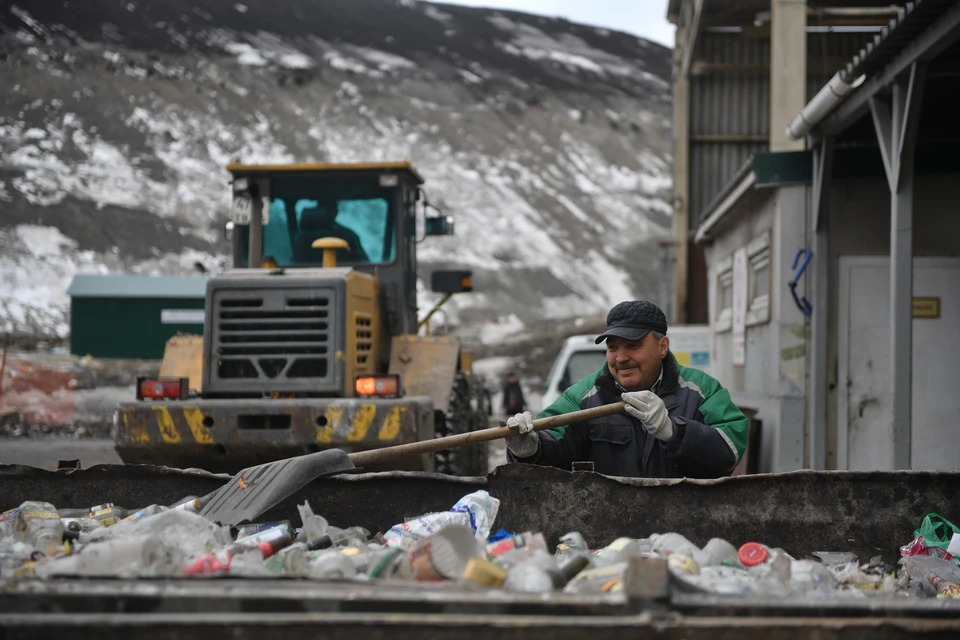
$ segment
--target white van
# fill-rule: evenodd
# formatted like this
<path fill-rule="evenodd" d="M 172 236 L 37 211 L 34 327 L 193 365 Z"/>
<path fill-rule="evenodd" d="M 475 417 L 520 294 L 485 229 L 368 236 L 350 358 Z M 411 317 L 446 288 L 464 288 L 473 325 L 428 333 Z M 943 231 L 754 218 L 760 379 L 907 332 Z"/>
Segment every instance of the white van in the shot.
<path fill-rule="evenodd" d="M 541 410 L 555 401 L 564 390 L 590 373 L 602 367 L 606 358 L 606 343 L 595 344 L 596 334 L 572 336 L 566 339 L 548 375 L 542 398 Z M 693 367 L 712 375 L 712 334 L 709 325 L 681 325 L 668 328 L 670 348 L 680 365 Z"/>

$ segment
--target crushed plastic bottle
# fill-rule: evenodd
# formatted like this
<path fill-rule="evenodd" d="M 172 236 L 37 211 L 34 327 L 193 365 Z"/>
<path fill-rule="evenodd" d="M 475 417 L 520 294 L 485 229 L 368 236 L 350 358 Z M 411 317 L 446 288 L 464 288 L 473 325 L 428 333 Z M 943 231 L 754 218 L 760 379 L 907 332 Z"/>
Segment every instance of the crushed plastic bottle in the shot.
<path fill-rule="evenodd" d="M 90 508 L 88 516 L 90 518 L 99 521 L 103 527 L 109 527 L 114 525 L 129 515 L 131 515 L 131 512 L 112 503 L 105 503 Z"/>
<path fill-rule="evenodd" d="M 170 510 L 151 516 L 144 517 L 132 522 L 100 529 L 80 535 L 79 542 L 83 544 L 121 537 L 134 537 L 153 534 L 163 540 L 165 545 L 179 549 L 185 556 L 194 557 L 204 555 L 213 550 L 223 548 L 233 542 L 228 527 L 219 526 L 200 515 L 178 510 Z"/>
<path fill-rule="evenodd" d="M 62 544 L 64 528 L 59 515 L 55 507 L 49 503 L 28 501 L 19 506 L 19 528 L 18 535 L 21 540 L 30 544 L 39 551 L 47 555 L 51 554 Z"/>
<path fill-rule="evenodd" d="M 312 578 L 319 579 L 341 579 L 352 578 L 356 576 L 356 568 L 349 558 L 335 548 L 308 553 L 308 562 L 307 575 Z"/>
<path fill-rule="evenodd" d="M 791 593 L 797 594 L 802 593 L 819 592 L 832 593 L 836 588 L 837 581 L 834 575 L 822 564 L 806 560 L 797 560 L 791 562 L 789 585 Z"/>
<path fill-rule="evenodd" d="M 905 558 L 904 567 L 909 578 L 920 583 L 925 594 L 947 599 L 953 599 L 960 596 L 960 568 L 954 562 L 929 556 L 913 556 Z"/>
<path fill-rule="evenodd" d="M 614 564 L 622 562 L 626 562 L 629 557 L 636 556 L 642 556 L 644 552 L 644 545 L 637 539 L 626 537 L 622 537 L 615 540 L 605 547 L 597 551 L 595 555 L 603 564 Z"/>
<path fill-rule="evenodd" d="M 508 571 L 502 587 L 507 591 L 533 593 L 540 593 L 552 591 L 554 582 L 546 570 L 531 562 L 525 562 L 512 566 Z"/>
<path fill-rule="evenodd" d="M 195 496 L 188 496 L 169 506 L 169 509 L 187 511 L 193 513 L 199 513 L 204 506 L 203 501 Z"/>
<path fill-rule="evenodd" d="M 692 558 L 701 552 L 701 549 L 694 544 L 684 536 L 678 533 L 671 532 L 663 534 L 654 534 L 649 537 L 652 545 L 652 551 L 665 556 L 675 553 L 688 556 Z"/>
<path fill-rule="evenodd" d="M 57 558 L 48 558 L 37 562 L 35 569 L 37 577 L 49 577 L 57 575 L 72 575 L 92 577 L 125 577 L 141 575 L 172 575 L 181 562 L 175 550 L 164 547 L 157 536 L 148 535 L 135 537 L 113 539 L 101 543 L 87 545 L 78 553 Z"/>
<path fill-rule="evenodd" d="M 699 553 L 695 553 L 692 557 L 701 568 L 709 566 L 740 566 L 737 548 L 724 539 L 718 538 L 711 538 Z"/>
<path fill-rule="evenodd" d="M 122 524 L 131 522 L 141 518 L 158 514 L 168 510 L 168 507 L 157 505 L 152 505 L 134 512 L 120 520 L 118 524 Z"/>
<path fill-rule="evenodd" d="M 307 501 L 302 505 L 298 505 L 298 511 L 301 518 L 302 525 L 297 540 L 310 544 L 318 542 L 323 536 L 327 534 L 329 524 L 326 519 L 321 516 L 315 514 Z"/>

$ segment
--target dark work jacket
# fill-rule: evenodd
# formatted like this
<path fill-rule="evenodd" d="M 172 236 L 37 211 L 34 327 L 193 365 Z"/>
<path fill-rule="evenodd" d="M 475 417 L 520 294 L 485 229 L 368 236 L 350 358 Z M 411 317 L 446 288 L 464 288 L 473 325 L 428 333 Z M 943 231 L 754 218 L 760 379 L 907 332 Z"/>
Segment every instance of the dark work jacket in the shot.
<path fill-rule="evenodd" d="M 620 414 L 537 432 L 540 447 L 535 455 L 527 458 L 518 458 L 508 451 L 509 460 L 560 467 L 569 471 L 573 461 L 593 461 L 598 473 L 615 476 L 662 478 L 688 477 L 712 478 L 730 475 L 745 451 L 747 436 L 747 419 L 731 400 L 729 394 L 716 380 L 699 370 L 678 365 L 673 354 L 669 352 L 663 363 L 662 379 L 655 393 L 663 400 L 674 426 L 674 437 L 664 442 L 652 437 L 637 419 L 625 414 Z M 555 402 L 536 417 L 546 417 L 618 402 L 622 391 L 605 366 L 566 390 Z"/>

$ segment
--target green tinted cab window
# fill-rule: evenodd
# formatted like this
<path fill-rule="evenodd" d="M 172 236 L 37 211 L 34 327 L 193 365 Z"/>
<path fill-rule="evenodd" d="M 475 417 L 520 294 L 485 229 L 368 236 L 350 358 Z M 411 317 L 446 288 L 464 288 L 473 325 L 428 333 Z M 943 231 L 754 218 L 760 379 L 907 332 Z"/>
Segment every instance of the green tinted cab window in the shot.
<path fill-rule="evenodd" d="M 396 249 L 393 218 L 389 191 L 379 188 L 368 180 L 320 182 L 302 178 L 278 178 L 271 182 L 269 221 L 263 228 L 263 246 L 262 255 L 272 257 L 279 267 L 314 266 L 322 264 L 322 250 L 312 248 L 312 243 L 319 238 L 336 237 L 346 240 L 350 248 L 346 251 L 338 251 L 338 263 L 351 264 L 385 264 L 394 261 Z M 240 230 L 242 264 L 246 266 L 248 257 L 249 227 L 243 226 Z"/>

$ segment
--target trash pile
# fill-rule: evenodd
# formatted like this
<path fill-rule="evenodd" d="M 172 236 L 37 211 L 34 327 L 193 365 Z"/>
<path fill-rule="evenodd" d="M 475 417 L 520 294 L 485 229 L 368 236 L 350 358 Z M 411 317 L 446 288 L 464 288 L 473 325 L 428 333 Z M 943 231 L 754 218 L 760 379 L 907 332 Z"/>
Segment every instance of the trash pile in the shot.
<path fill-rule="evenodd" d="M 207 576 L 282 576 L 324 580 L 455 582 L 465 587 L 497 588 L 514 592 L 600 594 L 622 592 L 629 557 L 665 558 L 673 584 L 680 590 L 725 595 L 797 596 L 805 595 L 833 597 L 840 592 L 861 597 L 879 594 L 919 597 L 960 598 L 960 530 L 938 514 L 929 514 L 911 542 L 902 547 L 899 566 L 884 564 L 879 557 L 862 564 L 854 554 L 837 551 L 816 552 L 811 558 L 796 559 L 784 550 L 749 541 L 738 547 L 721 538 L 710 539 L 701 549 L 679 533 L 653 534 L 643 539 L 623 537 L 594 550 L 579 532 L 567 533 L 552 551 L 542 533 L 493 531 L 500 501 L 481 490 L 464 496 L 451 509 L 410 519 L 374 536 L 362 527 L 339 528 L 330 524 L 306 503 L 299 506 L 299 528 L 286 521 L 256 523 L 233 527 L 223 526 L 200 515 L 201 501 L 191 495 L 170 507 L 155 505 L 131 512 L 109 503 L 86 509 L 58 509 L 45 502 L 27 502 L 0 515 L 0 581 L 65 576 L 108 577 Z"/>

